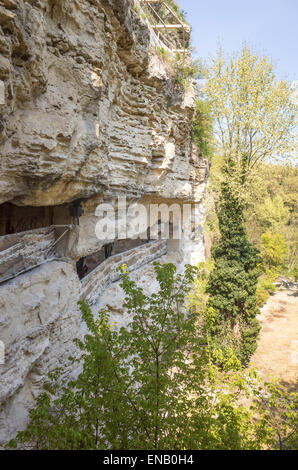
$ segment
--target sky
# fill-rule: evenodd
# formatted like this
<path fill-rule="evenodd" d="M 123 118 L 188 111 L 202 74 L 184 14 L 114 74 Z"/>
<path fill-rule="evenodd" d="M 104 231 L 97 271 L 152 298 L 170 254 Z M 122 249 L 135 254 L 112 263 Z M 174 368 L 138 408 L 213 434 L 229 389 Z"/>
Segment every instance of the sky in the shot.
<path fill-rule="evenodd" d="M 240 48 L 245 43 L 254 48 L 259 54 L 271 57 L 275 64 L 276 75 L 279 79 L 298 80 L 298 0 L 177 0 L 182 9 L 187 13 L 187 19 L 192 27 L 192 42 L 198 56 L 204 59 L 208 59 L 209 55 L 214 55 L 220 42 L 226 54 L 230 54 Z"/>

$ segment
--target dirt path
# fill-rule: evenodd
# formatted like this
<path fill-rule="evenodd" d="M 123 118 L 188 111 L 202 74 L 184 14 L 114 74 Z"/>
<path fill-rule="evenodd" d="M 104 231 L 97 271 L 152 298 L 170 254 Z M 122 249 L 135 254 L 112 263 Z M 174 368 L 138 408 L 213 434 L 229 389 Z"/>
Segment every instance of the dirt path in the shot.
<path fill-rule="evenodd" d="M 298 292 L 293 290 L 281 290 L 272 295 L 266 304 L 261 310 L 261 314 L 258 318 L 262 327 L 259 338 L 257 351 L 252 358 L 251 363 L 257 367 L 264 378 L 269 378 L 273 376 L 281 379 L 291 387 L 296 388 L 297 384 L 298 366 Z"/>

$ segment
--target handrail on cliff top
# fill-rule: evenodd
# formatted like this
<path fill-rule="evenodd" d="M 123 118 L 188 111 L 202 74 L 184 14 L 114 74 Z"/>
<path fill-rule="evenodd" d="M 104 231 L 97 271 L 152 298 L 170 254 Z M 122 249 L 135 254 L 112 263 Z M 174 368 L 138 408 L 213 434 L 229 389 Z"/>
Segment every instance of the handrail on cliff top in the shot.
<path fill-rule="evenodd" d="M 186 35 L 189 35 L 191 28 L 186 22 L 182 21 L 178 14 L 163 0 L 138 0 L 138 3 L 144 5 L 146 10 L 145 12 L 148 20 L 151 26 L 156 33 L 158 38 L 161 37 L 163 42 L 174 52 L 178 50 L 185 51 L 187 50 L 186 41 Z M 181 46 L 181 49 L 176 47 L 168 35 L 170 31 L 174 31 L 175 30 L 182 30 L 182 38 L 177 36 Z M 174 23 L 166 22 L 162 17 L 160 13 L 156 10 L 155 6 L 162 6 L 172 15 Z M 160 34 L 160 30 L 162 30 L 164 34 Z M 156 23 L 158 19 L 160 23 Z"/>

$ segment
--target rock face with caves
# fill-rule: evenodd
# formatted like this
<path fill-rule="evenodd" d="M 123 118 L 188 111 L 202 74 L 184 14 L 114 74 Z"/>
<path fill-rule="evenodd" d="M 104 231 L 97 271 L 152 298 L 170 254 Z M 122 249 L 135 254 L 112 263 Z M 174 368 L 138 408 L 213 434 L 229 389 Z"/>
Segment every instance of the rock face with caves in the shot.
<path fill-rule="evenodd" d="M 22 234 L 31 229 L 72 224 L 68 206 L 75 201 L 81 201 L 84 211 L 79 224 L 68 231 L 67 240 L 49 259 L 38 252 L 42 262 L 0 284 L 0 339 L 5 345 L 5 363 L 0 365 L 0 442 L 5 442 L 26 425 L 29 411 L 40 391 L 48 371 L 67 362 L 67 357 L 75 351 L 72 339 L 83 333 L 77 302 L 84 290 L 76 272 L 77 259 L 101 250 L 104 243 L 95 237 L 96 207 L 103 202 L 116 206 L 118 196 L 126 197 L 128 202 L 157 203 L 197 203 L 202 223 L 204 218 L 203 205 L 208 166 L 191 143 L 191 122 L 194 110 L 194 90 L 191 85 L 185 91 L 176 82 L 167 65 L 160 60 L 151 41 L 152 31 L 135 11 L 132 0 L 0 0 L 0 226 L 5 239 L 0 247 L 0 260 L 3 265 L 13 258 L 15 242 L 23 261 L 28 250 Z M 199 257 L 203 257 L 202 226 L 196 226 L 192 242 L 186 239 L 180 258 L 175 252 L 175 260 L 183 264 L 195 248 Z M 164 245 L 162 250 L 143 251 L 143 265 L 152 261 L 152 253 L 165 254 Z M 137 276 L 144 282 L 149 267 L 138 267 Z M 40 242 L 30 233 L 30 247 Z M 169 248 L 166 260 L 171 260 Z M 10 234 L 17 242 L 9 241 Z"/>

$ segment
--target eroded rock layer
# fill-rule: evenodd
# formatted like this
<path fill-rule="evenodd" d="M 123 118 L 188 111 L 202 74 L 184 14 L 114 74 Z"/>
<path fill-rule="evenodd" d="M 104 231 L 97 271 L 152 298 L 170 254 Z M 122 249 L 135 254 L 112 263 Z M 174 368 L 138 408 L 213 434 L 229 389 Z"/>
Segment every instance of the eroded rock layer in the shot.
<path fill-rule="evenodd" d="M 80 198 L 88 198 L 92 196 L 110 197 L 123 191 L 130 197 L 139 197 L 144 193 L 157 193 L 164 197 L 190 198 L 192 188 L 191 181 L 189 123 L 193 112 L 191 90 L 186 95 L 164 74 L 162 64 L 151 49 L 149 30 L 135 12 L 131 1 L 101 0 L 2 0 L 0 10 L 0 79 L 4 85 L 5 104 L 1 106 L 1 169 L 0 182 L 1 202 L 11 201 L 19 205 L 57 205 Z"/>

